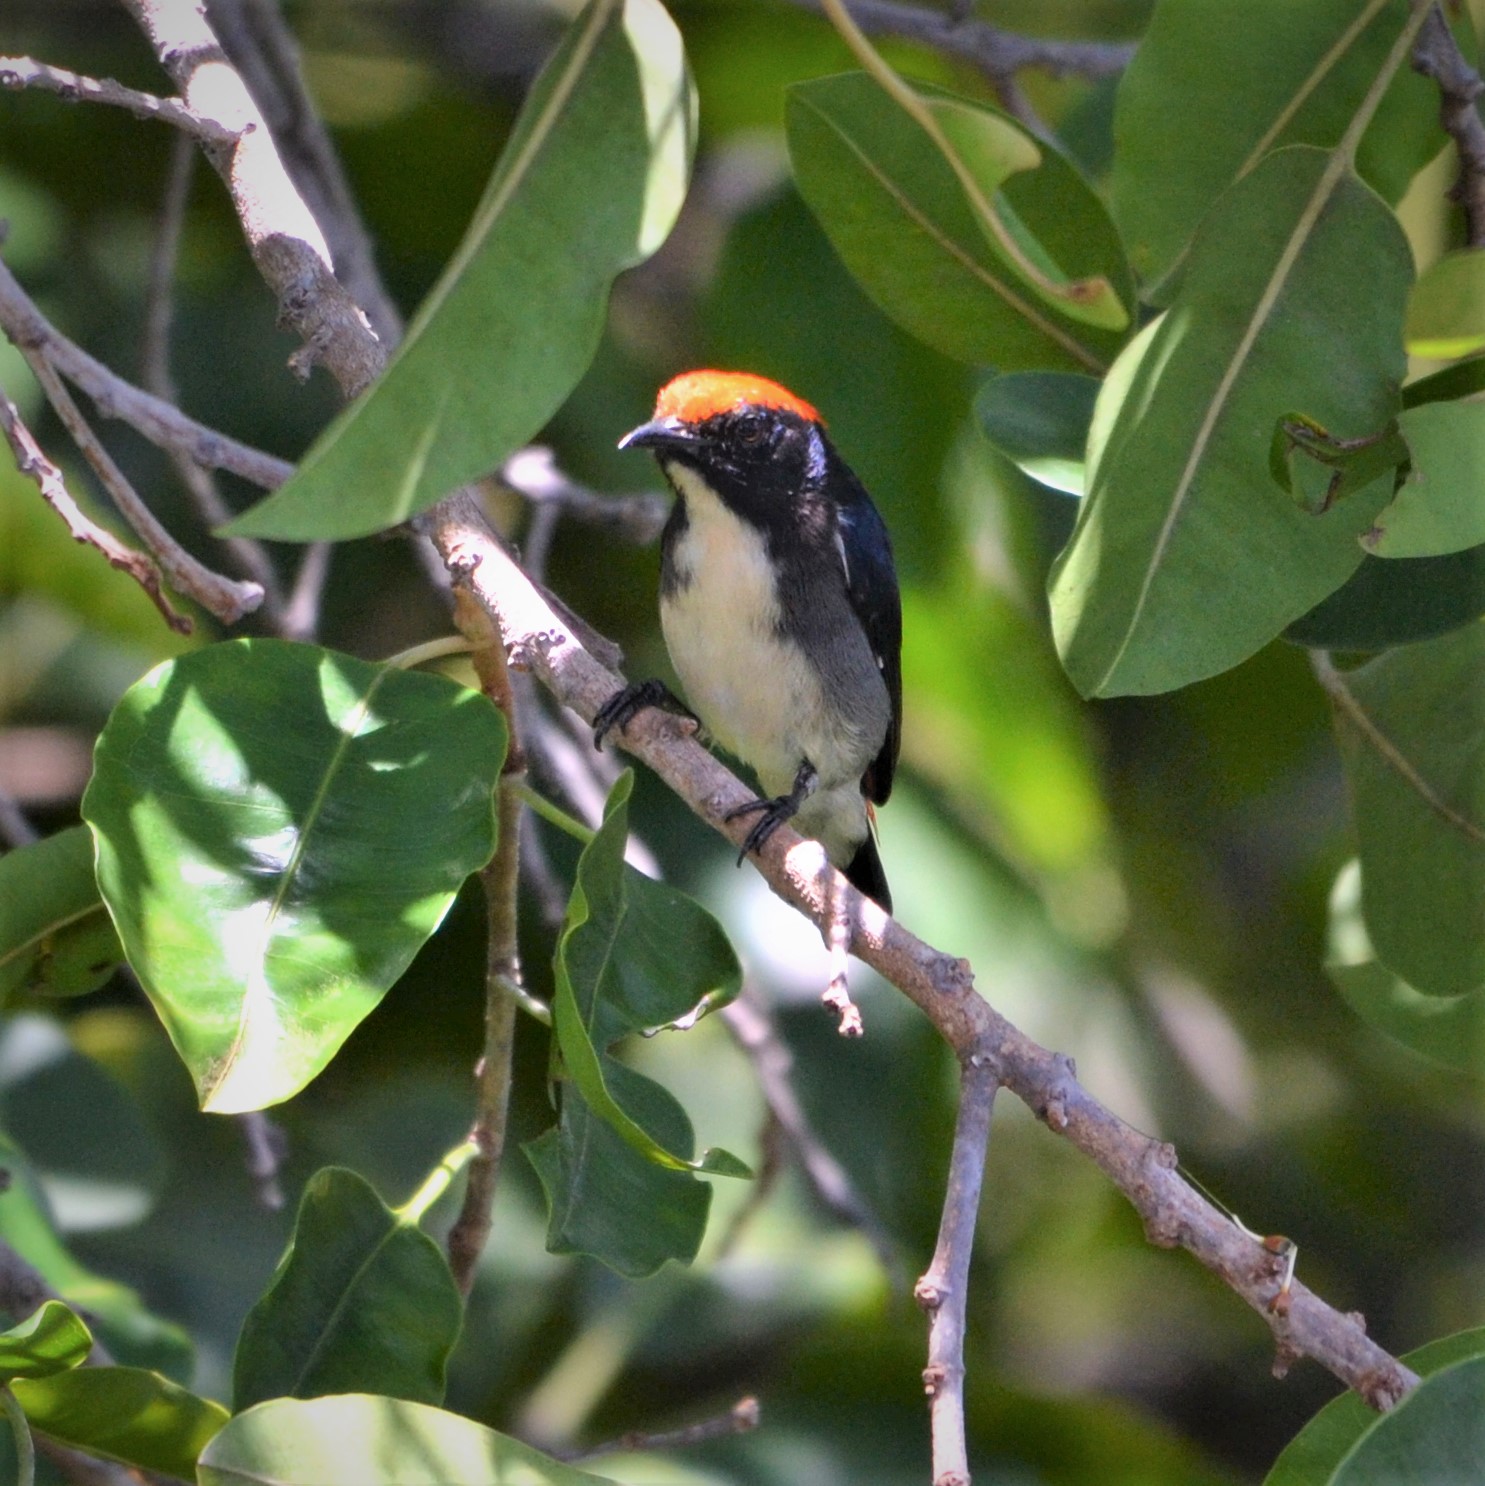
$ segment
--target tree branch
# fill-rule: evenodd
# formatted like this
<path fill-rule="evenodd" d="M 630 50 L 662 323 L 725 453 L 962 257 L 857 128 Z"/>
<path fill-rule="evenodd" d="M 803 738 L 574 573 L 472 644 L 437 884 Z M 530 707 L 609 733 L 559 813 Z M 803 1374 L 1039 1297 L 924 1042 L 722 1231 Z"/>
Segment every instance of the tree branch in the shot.
<path fill-rule="evenodd" d="M 1475 247 L 1485 246 L 1485 127 L 1475 103 L 1485 86 L 1479 74 L 1464 58 L 1440 9 L 1435 5 L 1424 22 L 1413 51 L 1412 68 L 1433 80 L 1440 90 L 1440 123 L 1456 144 L 1461 173 L 1450 195 L 1461 204 L 1465 216 L 1468 245 Z"/>
<path fill-rule="evenodd" d="M 152 118 L 170 124 L 204 145 L 228 148 L 236 142 L 237 134 L 216 120 L 199 115 L 177 98 L 164 98 L 127 87 L 109 79 L 94 79 L 26 57 L 0 57 L 0 88 L 15 91 L 29 89 L 51 93 L 67 101 L 110 105 L 123 108 L 139 118 Z"/>

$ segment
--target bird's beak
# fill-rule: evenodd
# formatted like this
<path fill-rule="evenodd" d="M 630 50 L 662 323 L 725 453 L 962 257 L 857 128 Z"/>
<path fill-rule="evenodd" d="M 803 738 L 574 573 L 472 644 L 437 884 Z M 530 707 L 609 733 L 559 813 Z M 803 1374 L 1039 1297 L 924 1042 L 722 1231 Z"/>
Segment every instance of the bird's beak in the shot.
<path fill-rule="evenodd" d="M 659 418 L 636 427 L 621 438 L 617 447 L 622 450 L 632 448 L 685 448 L 697 442 L 694 428 L 674 416 Z"/>

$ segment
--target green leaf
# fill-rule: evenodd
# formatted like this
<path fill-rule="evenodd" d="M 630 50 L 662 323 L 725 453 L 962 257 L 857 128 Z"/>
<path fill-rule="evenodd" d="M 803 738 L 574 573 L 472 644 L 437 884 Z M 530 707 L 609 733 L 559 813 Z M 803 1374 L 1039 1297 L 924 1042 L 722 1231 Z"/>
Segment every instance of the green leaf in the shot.
<path fill-rule="evenodd" d="M 1293 144 L 1335 146 L 1378 74 L 1409 13 L 1406 0 L 1235 0 L 1218 8 L 1185 0 L 1162 0 L 1119 84 L 1114 128 L 1117 146 L 1110 186 L 1113 209 L 1136 269 L 1148 281 L 1168 280 L 1213 202 L 1272 150 Z M 1404 67 L 1395 75 L 1357 153 L 1359 174 L 1389 203 L 1399 200 L 1413 175 L 1442 148 L 1436 89 Z M 1168 297 L 1156 283 L 1158 303 Z"/>
<path fill-rule="evenodd" d="M 465 1418 L 420 1404 L 358 1393 L 307 1401 L 282 1399 L 264 1403 L 234 1417 L 206 1448 L 199 1465 L 198 1486 L 382 1486 L 590 1486 L 613 1486 L 612 1481 L 555 1461 L 528 1446 Z"/>
<path fill-rule="evenodd" d="M 463 241 L 382 376 L 328 427 L 286 485 L 229 525 L 233 533 L 296 540 L 354 537 L 386 528 L 428 507 L 458 485 L 494 468 L 541 429 L 575 386 L 597 350 L 613 276 L 652 254 L 669 231 L 686 189 L 694 134 L 694 100 L 679 34 L 658 0 L 590 0 L 533 87 Z"/>
<path fill-rule="evenodd" d="M 1480 472 L 1485 465 L 1485 403 L 1433 402 L 1405 411 L 1398 421 L 1411 453 L 1411 470 L 1389 505 L 1376 518 L 1372 529 L 1361 537 L 1364 548 L 1383 558 L 1414 558 L 1440 556 L 1485 544 L 1485 500 L 1482 496 Z"/>
<path fill-rule="evenodd" d="M 1475 624 L 1439 639 L 1388 652 L 1333 681 L 1342 756 L 1351 789 L 1363 876 L 1365 921 L 1379 959 L 1407 983 L 1430 995 L 1453 996 L 1485 987 L 1485 626 Z"/>
<path fill-rule="evenodd" d="M 1485 357 L 1475 357 L 1409 382 L 1403 389 L 1402 396 L 1404 408 L 1413 408 L 1432 402 L 1464 399 L 1485 391 Z"/>
<path fill-rule="evenodd" d="M 441 1249 L 415 1225 L 387 1207 L 367 1182 L 353 1171 L 331 1167 L 317 1172 L 305 1187 L 293 1238 L 267 1290 L 247 1315 L 237 1346 L 234 1367 L 234 1402 L 237 1412 L 271 1397 L 306 1397 L 371 1390 L 417 1402 L 437 1403 L 443 1399 L 446 1364 L 462 1326 L 462 1302 Z"/>
<path fill-rule="evenodd" d="M 99 883 L 132 964 L 195 1081 L 204 1108 L 222 1113 L 255 1109 L 289 1098 L 320 1072 L 439 925 L 463 880 L 490 857 L 494 844 L 493 791 L 504 755 L 504 720 L 484 698 L 438 677 L 374 665 L 311 646 L 262 639 L 219 644 L 158 668 L 129 689 L 102 732 L 83 812 L 97 839 Z"/>
<path fill-rule="evenodd" d="M 1070 323 L 993 246 L 955 173 L 929 137 L 864 73 L 850 73 L 797 84 L 789 89 L 785 123 L 797 186 L 854 277 L 883 312 L 928 344 L 956 359 L 1011 369 L 1041 367 L 1098 371 L 1116 351 L 1121 335 L 1094 325 Z M 917 90 L 943 120 L 951 108 L 956 139 L 973 146 L 980 185 L 1029 255 L 1065 279 L 1106 278 L 1115 288 L 1111 296 L 1126 324 L 1133 291 L 1117 235 L 1096 195 L 1067 160 L 989 107 L 922 85 Z"/>
<path fill-rule="evenodd" d="M 33 1427 L 64 1443 L 145 1469 L 194 1481 L 198 1459 L 205 1446 L 227 1422 L 229 1414 L 220 1404 L 199 1396 L 152 1371 L 129 1367 L 82 1367 L 36 1380 L 18 1379 L 11 1387 Z"/>
<path fill-rule="evenodd" d="M 1376 959 L 1362 914 L 1362 884 L 1360 863 L 1353 860 L 1342 869 L 1331 892 L 1327 974 L 1353 1011 L 1371 1027 L 1414 1052 L 1446 1067 L 1477 1075 L 1485 1068 L 1485 988 L 1454 997 L 1426 995 L 1409 985 Z"/>
<path fill-rule="evenodd" d="M 1217 204 L 1195 243 L 1176 303 L 1132 342 L 1111 371 L 1097 402 L 1089 444 L 1089 494 L 1051 578 L 1052 624 L 1065 669 L 1084 696 L 1161 692 L 1210 676 L 1241 662 L 1341 585 L 1362 561 L 1357 538 L 1391 492 L 1386 481 L 1312 516 L 1273 482 L 1268 458 L 1273 430 L 1296 408 L 1341 439 L 1371 435 L 1385 428 L 1396 412 L 1404 361 L 1397 331 L 1412 258 L 1396 220 L 1369 190 L 1327 153 L 1298 146 L 1268 157 Z M 1361 281 L 1369 287 L 1364 302 L 1353 291 Z"/>
<path fill-rule="evenodd" d="M 63 1302 L 51 1298 L 23 1322 L 0 1333 L 0 1383 L 22 1378 L 43 1377 L 78 1366 L 93 1348 L 93 1338 L 84 1322 Z"/>
<path fill-rule="evenodd" d="M 1405 338 L 1410 355 L 1441 360 L 1467 356 L 1485 349 L 1485 249 L 1467 248 L 1445 255 L 1421 274 L 1410 295 L 1407 308 Z"/>
<path fill-rule="evenodd" d="M 93 866 L 94 846 L 86 826 L 75 826 L 0 856 L 0 1000 L 20 989 L 59 995 L 83 994 L 102 986 L 124 955 L 99 893 Z"/>
<path fill-rule="evenodd" d="M 708 1010 L 733 998 L 740 986 L 740 968 L 725 935 L 712 916 L 684 894 L 641 875 L 623 863 L 632 772 L 624 772 L 610 794 L 602 827 L 583 851 L 556 956 L 554 1026 L 563 1069 L 561 1116 L 555 1144 L 548 1137 L 532 1153 L 552 1205 L 549 1248 L 584 1248 L 626 1273 L 649 1273 L 668 1257 L 693 1258 L 704 1227 L 709 1189 L 696 1185 L 695 1173 L 748 1177 L 748 1168 L 728 1152 L 710 1149 L 695 1159 L 693 1132 L 684 1111 L 664 1089 L 609 1057 L 607 1049 L 625 1034 L 676 1024 L 703 1003 Z"/>
<path fill-rule="evenodd" d="M 1360 1438 L 1332 1476 L 1335 1486 L 1398 1486 L 1399 1482 L 1441 1483 L 1478 1481 L 1485 1477 L 1485 1356 L 1477 1356 L 1437 1371 L 1387 1412 Z"/>
<path fill-rule="evenodd" d="M 1285 638 L 1297 644 L 1324 649 L 1377 650 L 1433 638 L 1454 630 L 1485 614 L 1485 549 L 1485 545 L 1435 558 L 1388 559 L 1366 556 L 1355 574 L 1342 587 L 1284 630 Z"/>
<path fill-rule="evenodd" d="M 1356 1393 L 1348 1391 L 1337 1397 L 1319 1411 L 1278 1457 L 1262 1486 L 1317 1486 L 1336 1481 L 1335 1471 L 1357 1440 L 1389 1417 L 1367 1407 Z M 1428 1378 L 1461 1361 L 1480 1356 L 1485 1350 L 1485 1328 L 1476 1328 L 1430 1342 L 1400 1359 L 1421 1376 Z M 1433 1481 L 1445 1478 L 1424 1476 L 1419 1481 Z"/>
<path fill-rule="evenodd" d="M 1309 417 L 1296 413 L 1279 419 L 1270 448 L 1270 471 L 1276 482 L 1292 496 L 1308 514 L 1322 515 L 1341 500 L 1364 490 L 1385 477 L 1394 489 L 1409 459 L 1409 450 L 1395 420 L 1376 433 L 1349 439 L 1338 438 Z"/>
<path fill-rule="evenodd" d="M 982 432 L 992 445 L 1038 483 L 1081 497 L 1085 487 L 1085 450 L 1099 386 L 1097 379 L 1075 373 L 1027 372 L 997 376 L 984 384 L 975 398 L 975 413 Z"/>

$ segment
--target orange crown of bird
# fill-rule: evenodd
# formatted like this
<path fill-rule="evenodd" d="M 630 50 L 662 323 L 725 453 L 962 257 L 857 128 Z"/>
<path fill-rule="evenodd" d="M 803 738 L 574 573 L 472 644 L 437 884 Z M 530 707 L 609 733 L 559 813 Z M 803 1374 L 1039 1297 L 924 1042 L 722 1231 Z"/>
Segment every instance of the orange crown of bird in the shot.
<path fill-rule="evenodd" d="M 655 409 L 656 418 L 675 417 L 687 423 L 698 423 L 743 406 L 767 407 L 787 411 L 822 426 L 824 422 L 816 409 L 773 380 L 756 374 L 707 369 L 687 372 L 674 378 L 659 391 Z"/>

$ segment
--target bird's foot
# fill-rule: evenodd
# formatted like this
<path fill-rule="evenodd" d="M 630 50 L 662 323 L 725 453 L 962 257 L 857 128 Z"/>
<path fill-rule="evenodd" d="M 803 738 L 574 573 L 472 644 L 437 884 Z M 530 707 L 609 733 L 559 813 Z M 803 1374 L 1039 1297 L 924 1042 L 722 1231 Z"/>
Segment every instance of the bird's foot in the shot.
<path fill-rule="evenodd" d="M 724 818 L 728 822 L 745 815 L 761 812 L 760 817 L 744 839 L 738 858 L 739 866 L 750 851 L 755 852 L 762 847 L 777 828 L 792 818 L 818 786 L 818 775 L 813 765 L 806 759 L 800 766 L 790 793 L 776 797 L 760 797 L 730 810 Z"/>
<path fill-rule="evenodd" d="M 601 750 L 605 736 L 615 728 L 622 733 L 639 712 L 650 707 L 658 707 L 690 720 L 700 726 L 699 719 L 658 679 L 653 678 L 627 685 L 612 695 L 595 714 L 593 738 L 595 748 Z"/>

